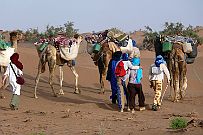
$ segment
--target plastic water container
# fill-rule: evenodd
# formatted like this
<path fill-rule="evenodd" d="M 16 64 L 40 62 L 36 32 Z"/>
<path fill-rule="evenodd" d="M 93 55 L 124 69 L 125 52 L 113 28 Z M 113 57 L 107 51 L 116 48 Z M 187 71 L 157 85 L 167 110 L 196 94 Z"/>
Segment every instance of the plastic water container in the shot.
<path fill-rule="evenodd" d="M 43 51 L 46 46 L 48 46 L 48 44 L 46 43 L 44 43 L 40 45 L 38 49 L 39 51 Z"/>
<path fill-rule="evenodd" d="M 96 53 L 94 52 L 99 52 L 101 48 L 101 45 L 98 43 L 97 42 L 94 46 L 93 52 Z"/>
<path fill-rule="evenodd" d="M 164 42 L 162 46 L 162 50 L 163 52 L 167 52 L 172 51 L 172 46 L 173 46 L 171 42 Z"/>

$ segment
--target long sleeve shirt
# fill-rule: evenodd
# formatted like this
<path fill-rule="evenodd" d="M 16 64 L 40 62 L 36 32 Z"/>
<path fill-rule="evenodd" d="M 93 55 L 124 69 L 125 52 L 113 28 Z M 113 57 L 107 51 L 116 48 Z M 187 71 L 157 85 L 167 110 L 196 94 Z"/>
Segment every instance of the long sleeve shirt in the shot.
<path fill-rule="evenodd" d="M 16 83 L 16 79 L 15 72 L 17 75 L 18 76 L 23 74 L 23 72 L 15 66 L 16 65 L 11 63 L 11 65 L 10 64 L 8 65 L 5 73 L 3 74 L 6 75 L 7 75 L 9 79 L 9 82 L 11 86 L 13 93 L 13 94 L 20 95 L 20 91 L 21 87 L 20 85 Z M 12 65 L 12 67 L 10 66 Z M 13 69 L 11 68 L 13 67 Z M 14 69 L 14 71 L 12 70 Z"/>
<path fill-rule="evenodd" d="M 155 63 L 154 65 L 153 63 L 150 67 L 149 72 L 149 80 L 151 81 L 152 80 L 156 80 L 160 81 L 164 80 L 164 73 L 169 81 L 170 79 L 170 74 L 168 69 L 166 65 L 164 64 L 160 64 L 160 68 L 159 66 L 161 73 L 159 74 L 153 74 L 152 71 L 152 67 L 156 67 Z"/>
<path fill-rule="evenodd" d="M 123 77 L 122 78 L 123 81 L 125 81 L 129 78 L 130 70 L 127 69 L 129 69 L 136 70 L 134 69 L 139 69 L 139 66 L 133 66 L 131 62 L 129 61 L 123 61 L 124 65 L 124 69 L 126 70 L 126 75 Z"/>
<path fill-rule="evenodd" d="M 139 69 L 139 66 L 133 66 L 131 62 L 129 61 L 123 61 L 124 65 L 124 69 L 126 70 L 131 69 Z"/>

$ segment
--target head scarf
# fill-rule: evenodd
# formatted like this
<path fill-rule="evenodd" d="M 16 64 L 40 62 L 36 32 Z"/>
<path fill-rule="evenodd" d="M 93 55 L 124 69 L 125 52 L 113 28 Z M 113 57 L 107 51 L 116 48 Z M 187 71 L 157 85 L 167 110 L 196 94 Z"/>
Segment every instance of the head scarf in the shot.
<path fill-rule="evenodd" d="M 133 66 L 139 66 L 140 64 L 140 58 L 135 57 L 131 59 L 133 60 L 131 61 Z"/>
<path fill-rule="evenodd" d="M 165 60 L 164 59 L 161 55 L 159 55 L 156 57 L 155 64 L 157 67 L 160 67 L 160 64 L 166 64 Z"/>
<path fill-rule="evenodd" d="M 124 61 L 128 61 L 129 59 L 128 54 L 127 53 L 123 53 L 122 56 L 122 60 Z"/>
<path fill-rule="evenodd" d="M 23 65 L 19 60 L 18 62 L 19 56 L 19 54 L 18 53 L 14 53 L 10 58 L 11 62 L 16 65 L 16 67 L 20 69 L 21 71 L 23 69 Z"/>

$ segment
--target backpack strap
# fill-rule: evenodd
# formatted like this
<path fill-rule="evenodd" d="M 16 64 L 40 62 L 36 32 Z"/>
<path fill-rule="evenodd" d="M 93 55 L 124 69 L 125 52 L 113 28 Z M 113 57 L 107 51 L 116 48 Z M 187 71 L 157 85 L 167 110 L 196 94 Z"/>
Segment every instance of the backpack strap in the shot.
<path fill-rule="evenodd" d="M 16 72 L 15 72 L 13 67 L 11 63 L 10 64 L 10 65 L 17 79 L 17 75 Z"/>

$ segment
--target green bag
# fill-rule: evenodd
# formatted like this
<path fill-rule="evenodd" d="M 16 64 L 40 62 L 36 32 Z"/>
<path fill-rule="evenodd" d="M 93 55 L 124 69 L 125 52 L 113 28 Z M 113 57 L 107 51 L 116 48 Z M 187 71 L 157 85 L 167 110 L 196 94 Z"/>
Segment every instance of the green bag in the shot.
<path fill-rule="evenodd" d="M 93 48 L 93 52 L 96 53 L 94 52 L 99 52 L 101 48 L 101 45 L 97 43 L 96 43 Z"/>
<path fill-rule="evenodd" d="M 8 48 L 9 47 L 11 47 L 11 43 L 5 42 L 5 41 L 0 39 L 0 50 L 4 50 Z"/>
<path fill-rule="evenodd" d="M 162 46 L 162 52 L 168 52 L 172 51 L 172 45 L 173 47 L 172 43 L 168 42 L 164 42 Z"/>
<path fill-rule="evenodd" d="M 44 43 L 42 44 L 38 47 L 39 52 L 40 51 L 43 51 L 46 46 L 47 48 L 48 44 L 49 43 Z"/>

